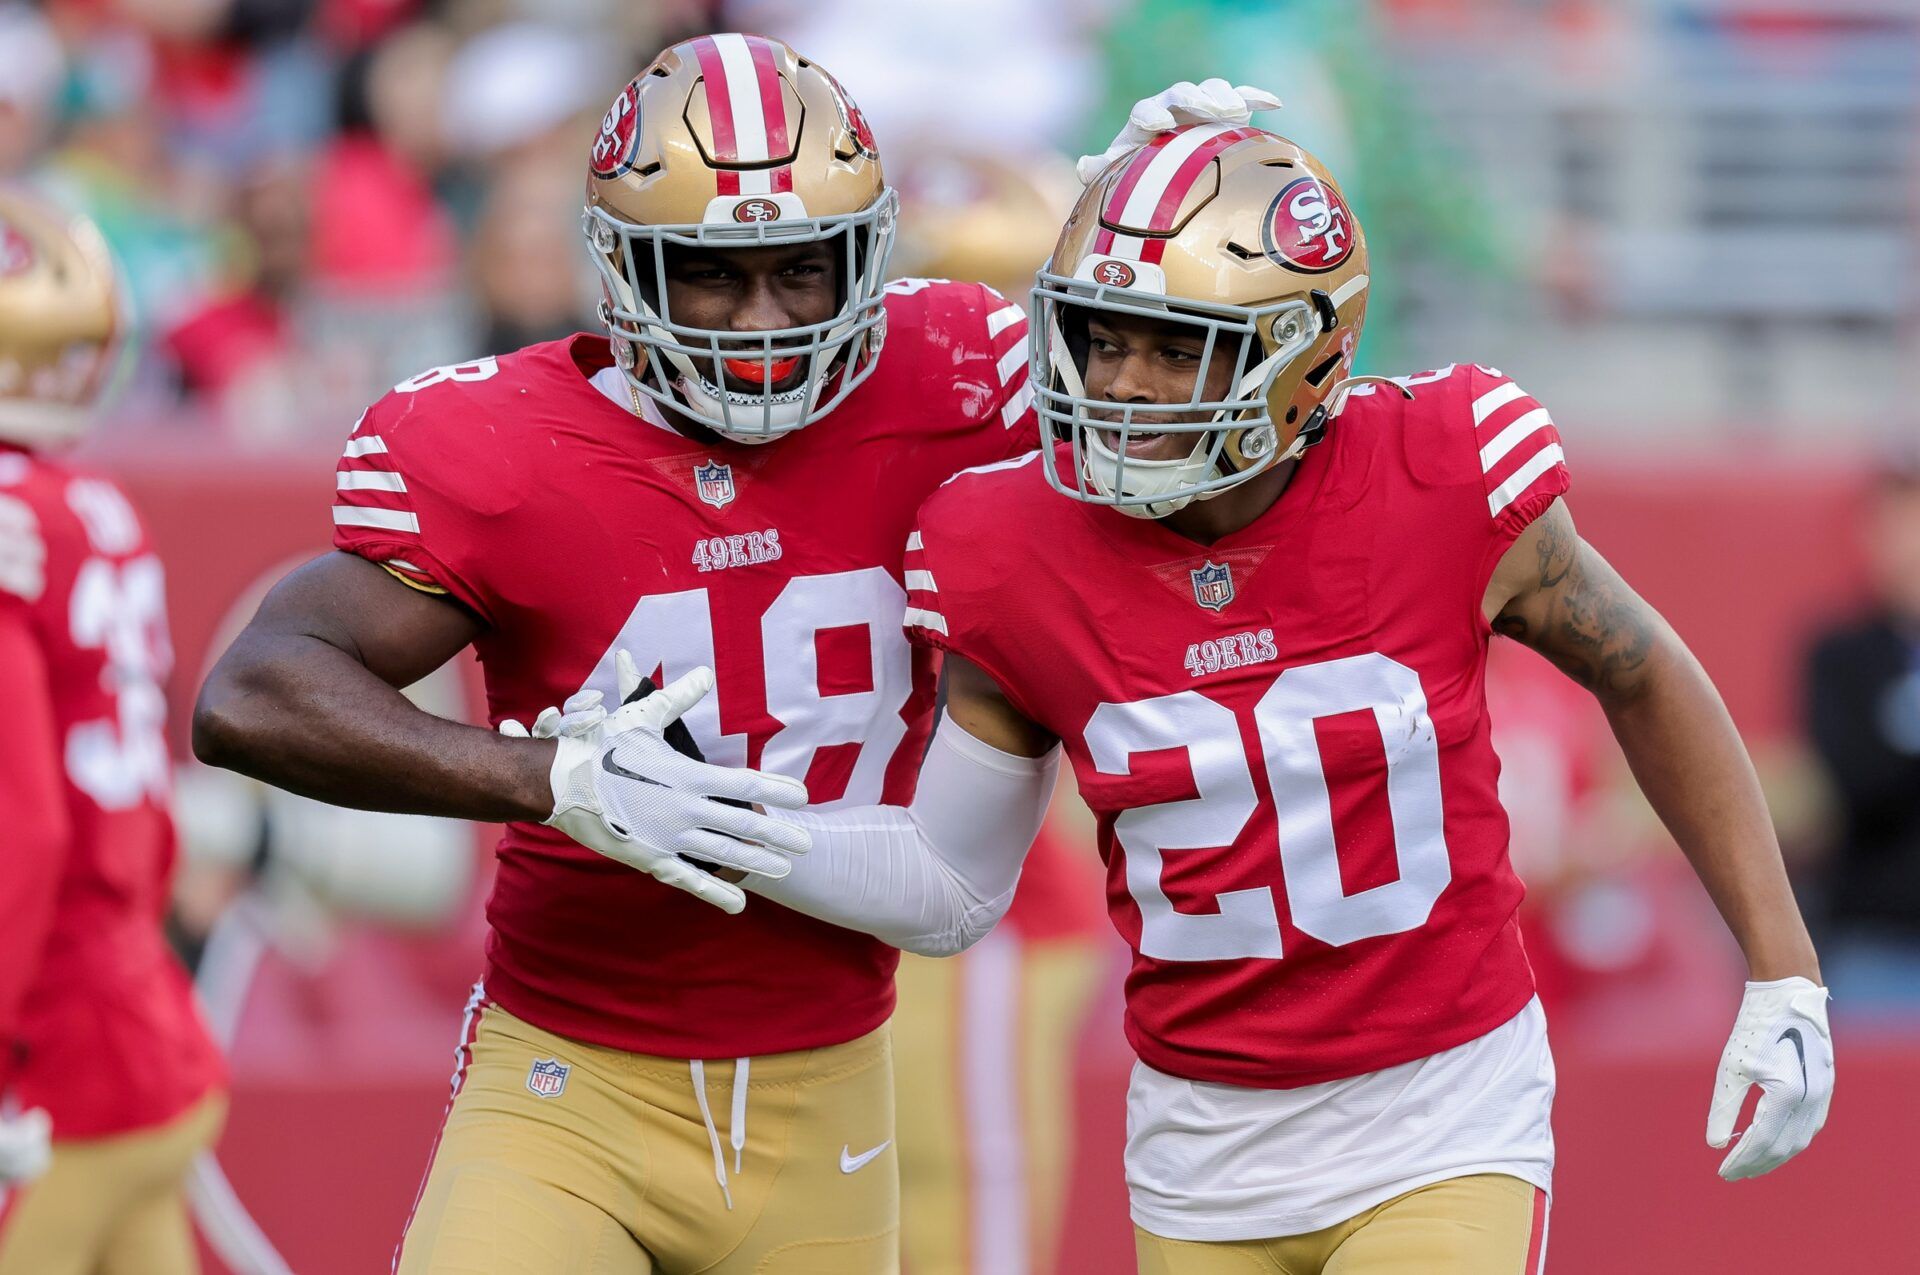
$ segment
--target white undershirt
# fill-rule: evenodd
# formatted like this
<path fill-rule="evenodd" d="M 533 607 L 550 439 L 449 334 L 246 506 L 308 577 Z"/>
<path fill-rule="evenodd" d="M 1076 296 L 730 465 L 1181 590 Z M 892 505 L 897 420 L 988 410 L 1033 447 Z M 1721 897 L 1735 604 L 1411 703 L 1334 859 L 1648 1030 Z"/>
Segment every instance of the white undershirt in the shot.
<path fill-rule="evenodd" d="M 1199 1241 L 1235 1241 L 1307 1234 L 1336 1224 L 1416 1187 L 1473 1174 L 1504 1172 L 1550 1192 L 1554 1150 L 1550 1119 L 1555 1077 L 1543 1009 L 1536 997 L 1509 1022 L 1461 1046 L 1391 1068 L 1333 1082 L 1275 1090 L 1182 1080 L 1136 1062 L 1129 1090 L 1125 1165 L 1134 1222 L 1165 1238 Z"/>
<path fill-rule="evenodd" d="M 611 365 L 597 371 L 589 379 L 591 385 L 624 411 L 635 414 L 641 419 L 658 428 L 673 433 L 678 433 L 665 419 L 657 404 L 645 395 L 637 395 L 631 390 L 623 372 L 618 366 Z"/>

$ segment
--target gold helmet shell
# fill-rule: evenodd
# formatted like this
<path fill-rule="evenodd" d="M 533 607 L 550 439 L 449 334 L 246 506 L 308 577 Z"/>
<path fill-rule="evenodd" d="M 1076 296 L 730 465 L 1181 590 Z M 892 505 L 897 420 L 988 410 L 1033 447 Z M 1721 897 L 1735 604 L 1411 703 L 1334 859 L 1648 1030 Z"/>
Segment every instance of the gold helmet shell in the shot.
<path fill-rule="evenodd" d="M 1368 261 L 1364 233 L 1328 171 L 1304 148 L 1261 129 L 1214 124 L 1174 129 L 1112 164 L 1084 190 L 1034 291 L 1037 408 L 1047 448 L 1049 480 L 1065 494 L 1153 518 L 1229 489 L 1299 452 L 1320 434 L 1337 385 L 1348 375 L 1365 319 Z M 1114 405 L 1088 397 L 1082 377 L 1087 317 L 1100 310 L 1191 324 L 1205 341 L 1205 356 L 1187 402 Z M 1193 451 L 1181 460 L 1143 461 L 1127 455 L 1135 416 L 1157 416 L 1150 430 L 1193 434 Z M 1202 391 L 1213 359 L 1229 359 L 1234 371 L 1226 398 L 1203 402 Z M 1071 441 L 1074 473 L 1060 475 L 1053 443 Z"/>
<path fill-rule="evenodd" d="M 590 150 L 583 228 L 604 288 L 603 314 L 617 359 L 632 388 L 739 441 L 760 442 L 790 432 L 824 416 L 871 372 L 884 332 L 884 289 L 896 207 L 866 118 L 829 72 L 777 40 L 721 32 L 673 45 L 622 90 L 606 114 Z M 842 306 L 825 322 L 765 332 L 741 333 L 698 328 L 675 322 L 667 295 L 665 257 L 670 247 L 749 247 L 830 242 L 841 255 Z M 760 361 L 764 386 L 778 383 L 775 370 L 805 359 L 805 376 L 785 392 L 743 393 L 728 388 L 722 359 Z"/>
<path fill-rule="evenodd" d="M 1038 267 L 1044 263 L 1080 190 L 1070 159 L 1043 150 L 1025 154 L 956 149 L 935 144 L 911 146 L 904 172 L 897 162 L 894 170 L 903 213 L 894 262 L 903 274 L 983 282 L 1024 305 Z"/>
<path fill-rule="evenodd" d="M 35 447 L 71 441 L 87 427 L 112 366 L 122 325 L 113 262 L 103 239 L 90 220 L 58 209 L 26 191 L 0 188 L 0 440 Z"/>

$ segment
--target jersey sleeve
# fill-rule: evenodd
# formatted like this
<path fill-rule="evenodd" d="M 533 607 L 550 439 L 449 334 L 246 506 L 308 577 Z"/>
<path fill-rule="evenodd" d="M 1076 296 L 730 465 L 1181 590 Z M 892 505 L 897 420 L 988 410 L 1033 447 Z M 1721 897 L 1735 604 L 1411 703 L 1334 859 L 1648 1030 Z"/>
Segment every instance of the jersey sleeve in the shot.
<path fill-rule="evenodd" d="M 39 600 L 45 589 L 47 550 L 38 515 L 31 504 L 20 496 L 0 491 L 0 614 L 19 610 Z"/>
<path fill-rule="evenodd" d="M 957 654 L 985 667 L 992 663 L 981 619 L 990 604 L 981 564 L 972 551 L 979 543 L 966 526 L 971 509 L 965 497 L 972 471 L 966 471 L 935 491 L 922 505 L 906 545 L 903 575 L 909 598 L 904 623 L 911 643 Z"/>
<path fill-rule="evenodd" d="M 8 705 L 8 728 L 0 737 L 0 810 L 6 811 L 6 850 L 0 854 L 0 1049 L 16 1035 L 21 1002 L 38 974 L 70 837 L 49 673 L 29 616 L 15 589 L 24 577 L 18 572 L 7 574 L 6 557 L 0 556 L 0 703 Z M 0 555 L 8 552 L 0 540 Z"/>
<path fill-rule="evenodd" d="M 986 301 L 987 342 L 994 362 L 993 380 L 997 387 L 993 411 L 1008 434 L 1005 456 L 1012 457 L 1037 449 L 1039 443 L 1033 391 L 1029 370 L 1029 321 L 1023 308 L 985 285 L 980 285 Z"/>
<path fill-rule="evenodd" d="M 906 635 L 911 643 L 943 651 L 952 650 L 949 625 L 927 551 L 923 532 L 917 525 L 906 541 L 903 571 L 908 597 L 904 620 Z"/>
<path fill-rule="evenodd" d="M 1570 486 L 1570 480 L 1560 436 L 1548 411 L 1515 382 L 1495 369 L 1470 366 L 1464 371 L 1466 401 L 1486 505 L 1496 544 L 1503 551 Z"/>
<path fill-rule="evenodd" d="M 356 424 L 336 468 L 336 490 L 332 513 L 335 547 L 381 566 L 403 582 L 423 592 L 452 596 L 485 617 L 490 613 L 476 576 L 466 569 L 467 547 L 475 537 L 474 512 L 456 484 L 472 481 L 472 474 L 455 472 L 460 465 L 471 466 L 475 458 L 445 444 L 444 404 L 437 409 L 425 392 L 402 389 L 394 391 L 368 409 Z"/>

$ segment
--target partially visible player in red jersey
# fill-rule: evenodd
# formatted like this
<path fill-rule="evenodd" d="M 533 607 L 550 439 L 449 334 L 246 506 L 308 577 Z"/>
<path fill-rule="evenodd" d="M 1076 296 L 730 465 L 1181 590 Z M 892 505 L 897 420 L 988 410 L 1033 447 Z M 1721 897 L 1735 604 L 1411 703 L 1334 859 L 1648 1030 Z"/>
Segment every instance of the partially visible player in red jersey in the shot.
<path fill-rule="evenodd" d="M 898 1189 L 887 1034 L 896 952 L 878 941 L 766 904 L 745 911 L 738 887 L 694 863 L 778 875 L 807 838 L 739 804 L 860 806 L 909 798 L 934 705 L 933 654 L 908 645 L 899 547 L 923 498 L 956 471 L 1035 446 L 1022 311 L 979 284 L 885 280 L 895 205 L 864 117 L 827 71 L 773 40 L 724 33 L 672 46 L 620 93 L 591 148 L 584 226 L 610 329 L 422 373 L 370 408 L 353 430 L 337 475 L 336 552 L 290 574 L 211 675 L 194 722 L 201 757 L 338 804 L 504 822 L 485 973 L 469 1008 L 451 1109 L 398 1263 L 400 1271 L 881 1272 L 897 1269 Z M 482 661 L 492 721 L 515 738 L 430 717 L 396 690 L 470 645 Z M 606 716 L 591 708 L 616 689 L 615 651 L 625 648 L 664 690 Z M 679 717 L 708 762 L 691 762 L 661 741 Z"/>
<path fill-rule="evenodd" d="M 112 357 L 118 317 L 111 263 L 95 228 L 23 193 L 0 191 L 0 698 L 8 725 L 0 740 L 0 1275 L 188 1275 L 198 1267 L 182 1189 L 192 1157 L 215 1138 L 224 1114 L 224 1067 L 161 929 L 176 854 L 163 685 L 171 664 L 162 569 L 139 517 L 115 484 L 46 455 L 84 432 Z"/>
<path fill-rule="evenodd" d="M 1746 956 L 1751 976 L 1717 1080 L 1707 1138 L 1725 1146 L 1750 1083 L 1763 1087 L 1753 1121 L 1719 1171 L 1731 1180 L 1769 1171 L 1805 1147 L 1824 1121 L 1834 1078 L 1825 993 L 1748 756 L 1711 683 L 1676 635 L 1573 530 L 1562 449 L 1548 412 L 1499 371 L 1464 364 L 1388 382 L 1348 376 L 1370 284 L 1361 227 L 1315 158 L 1240 120 L 1168 129 L 1099 168 L 1034 291 L 1043 451 L 956 477 L 929 500 L 906 547 L 914 635 L 946 654 L 946 708 L 911 807 L 781 815 L 812 832 L 810 855 L 755 891 L 922 952 L 954 952 L 983 934 L 1003 909 L 1061 746 L 1097 819 L 1112 923 L 1134 948 L 1125 1027 L 1136 1052 L 1126 1160 L 1141 1271 L 1536 1275 L 1545 1262 L 1554 1069 L 1515 915 L 1523 888 L 1511 869 L 1484 696 L 1487 643 L 1498 633 L 1538 649 L 1597 696 L 1645 793 L 1690 858 Z"/>

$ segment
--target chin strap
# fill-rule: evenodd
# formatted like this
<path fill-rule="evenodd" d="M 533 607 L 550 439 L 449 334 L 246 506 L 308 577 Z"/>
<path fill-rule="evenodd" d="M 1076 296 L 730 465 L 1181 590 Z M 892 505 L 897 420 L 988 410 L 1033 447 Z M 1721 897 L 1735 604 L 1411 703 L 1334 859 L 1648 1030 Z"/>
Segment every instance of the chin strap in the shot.
<path fill-rule="evenodd" d="M 1380 375 L 1362 374 L 1347 377 L 1335 383 L 1323 404 L 1324 414 L 1320 422 L 1320 429 L 1324 431 L 1326 421 L 1336 416 L 1342 411 L 1353 388 L 1364 383 L 1375 383 L 1389 386 L 1399 391 L 1405 399 L 1412 400 L 1415 396 L 1412 390 L 1400 380 Z"/>

